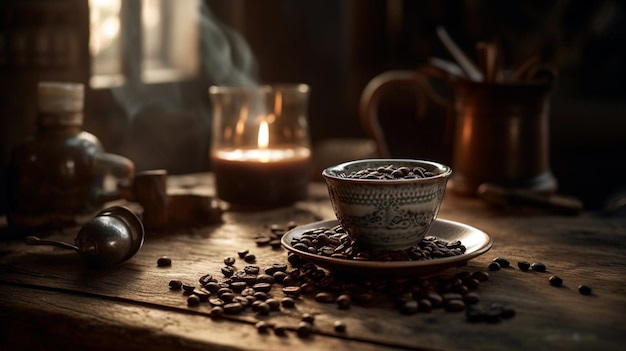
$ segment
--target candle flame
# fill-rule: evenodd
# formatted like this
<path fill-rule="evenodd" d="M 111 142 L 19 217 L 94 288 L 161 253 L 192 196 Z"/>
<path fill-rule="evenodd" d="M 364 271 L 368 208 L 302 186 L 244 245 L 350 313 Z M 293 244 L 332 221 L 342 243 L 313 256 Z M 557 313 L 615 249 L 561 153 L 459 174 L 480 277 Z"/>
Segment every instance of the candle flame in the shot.
<path fill-rule="evenodd" d="M 260 123 L 258 137 L 258 147 L 262 149 L 266 149 L 268 147 L 269 143 L 269 130 L 268 123 L 265 121 L 261 121 Z"/>

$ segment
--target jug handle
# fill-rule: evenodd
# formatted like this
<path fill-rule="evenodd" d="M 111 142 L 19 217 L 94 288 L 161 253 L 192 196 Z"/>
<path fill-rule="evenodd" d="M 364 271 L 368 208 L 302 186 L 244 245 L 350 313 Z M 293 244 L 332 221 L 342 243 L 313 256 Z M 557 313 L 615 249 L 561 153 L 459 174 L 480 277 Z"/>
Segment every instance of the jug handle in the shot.
<path fill-rule="evenodd" d="M 452 103 L 434 91 L 425 75 L 417 70 L 392 70 L 380 74 L 372 79 L 365 87 L 361 95 L 359 106 L 359 112 L 361 123 L 368 137 L 372 138 L 376 144 L 378 156 L 385 158 L 391 157 L 379 119 L 378 114 L 378 107 L 380 98 L 386 90 L 392 87 L 400 85 L 405 86 L 417 86 L 417 100 L 418 118 L 423 117 L 426 113 L 429 100 L 447 109 L 446 136 L 450 134 L 448 131 L 452 126 L 451 120 L 452 112 Z"/>
<path fill-rule="evenodd" d="M 120 186 L 122 189 L 131 187 L 135 172 L 135 167 L 133 161 L 125 157 L 110 153 L 102 153 L 96 156 L 96 163 L 101 173 L 112 175 L 117 181 L 117 189 L 108 191 L 104 191 L 98 196 L 97 203 L 103 203 L 109 201 L 120 199 L 122 195 L 119 190 Z"/>

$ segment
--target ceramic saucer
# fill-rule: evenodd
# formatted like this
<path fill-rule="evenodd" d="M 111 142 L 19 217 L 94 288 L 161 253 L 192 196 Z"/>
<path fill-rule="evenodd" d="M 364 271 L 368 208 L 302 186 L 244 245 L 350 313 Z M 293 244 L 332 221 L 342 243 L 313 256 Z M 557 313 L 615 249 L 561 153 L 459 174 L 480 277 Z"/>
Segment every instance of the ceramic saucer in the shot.
<path fill-rule="evenodd" d="M 464 255 L 416 261 L 363 261 L 335 258 L 314 254 L 296 249 L 291 245 L 292 239 L 301 235 L 309 230 L 321 227 L 331 228 L 339 224 L 337 220 L 328 220 L 311 223 L 297 227 L 285 233 L 281 240 L 283 246 L 289 251 L 297 254 L 321 267 L 337 273 L 382 278 L 404 278 L 430 275 L 452 267 L 464 265 L 469 260 L 485 253 L 491 248 L 493 241 L 488 234 L 474 227 L 454 221 L 442 219 L 435 219 L 427 235 L 436 237 L 446 241 L 460 240 L 466 248 Z"/>

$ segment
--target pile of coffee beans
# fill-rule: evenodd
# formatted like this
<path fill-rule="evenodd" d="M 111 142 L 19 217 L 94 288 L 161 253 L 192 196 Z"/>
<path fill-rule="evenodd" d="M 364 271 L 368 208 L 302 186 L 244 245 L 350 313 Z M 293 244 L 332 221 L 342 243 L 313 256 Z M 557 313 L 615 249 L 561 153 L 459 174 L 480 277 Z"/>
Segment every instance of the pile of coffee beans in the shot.
<path fill-rule="evenodd" d="M 383 180 L 406 179 L 414 179 L 432 177 L 436 175 L 435 173 L 428 171 L 422 167 L 397 167 L 393 165 L 387 165 L 374 168 L 368 168 L 352 172 L 345 175 L 346 178 L 359 179 L 374 179 Z"/>
<path fill-rule="evenodd" d="M 293 248 L 301 251 L 328 257 L 353 260 L 376 261 L 412 261 L 427 260 L 446 257 L 458 256 L 465 253 L 466 248 L 459 240 L 449 242 L 433 236 L 427 236 L 417 244 L 409 248 L 400 250 L 380 249 L 369 249 L 361 246 L 347 235 L 345 229 L 340 225 L 331 228 L 323 227 L 316 228 L 304 231 L 302 234 L 292 237 L 291 244 Z"/>

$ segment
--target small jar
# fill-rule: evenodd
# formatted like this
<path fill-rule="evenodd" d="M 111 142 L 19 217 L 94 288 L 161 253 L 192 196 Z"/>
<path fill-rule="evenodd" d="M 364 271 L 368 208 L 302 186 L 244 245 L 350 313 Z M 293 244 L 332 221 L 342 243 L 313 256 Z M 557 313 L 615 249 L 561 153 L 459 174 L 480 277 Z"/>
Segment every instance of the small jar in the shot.
<path fill-rule="evenodd" d="M 92 134 L 82 130 L 83 120 L 84 85 L 76 83 L 42 82 L 38 84 L 38 109 L 36 134 L 12 150 L 7 170 L 8 180 L 8 210 L 7 219 L 12 226 L 29 227 L 56 226 L 72 220 L 78 215 L 86 214 L 99 209 L 104 202 L 118 197 L 115 192 L 105 191 L 104 182 L 106 176 L 111 175 L 121 182 L 130 182 L 134 174 L 134 163 L 128 159 L 118 155 L 105 153 L 99 140 Z"/>

